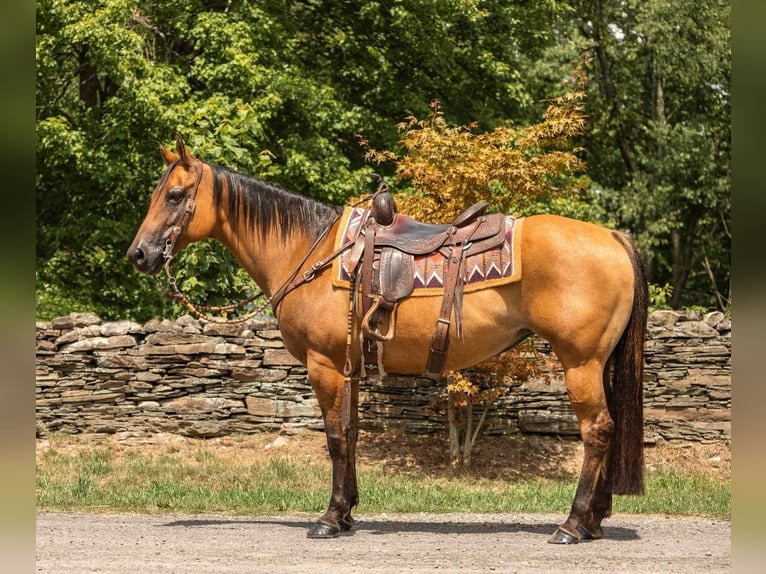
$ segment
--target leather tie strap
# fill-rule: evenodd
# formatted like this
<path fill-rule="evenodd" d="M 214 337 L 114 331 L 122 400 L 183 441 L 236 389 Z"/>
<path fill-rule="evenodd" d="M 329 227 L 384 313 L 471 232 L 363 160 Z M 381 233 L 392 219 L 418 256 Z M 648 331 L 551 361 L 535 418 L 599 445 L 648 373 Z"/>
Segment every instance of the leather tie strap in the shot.
<path fill-rule="evenodd" d="M 463 247 L 461 243 L 453 246 L 448 265 L 444 283 L 444 292 L 440 312 L 429 351 L 427 370 L 428 375 L 440 377 L 446 360 L 449 340 L 449 334 L 454 296 L 461 268 Z"/>
<path fill-rule="evenodd" d="M 470 238 L 475 232 L 479 225 L 479 220 L 471 224 L 473 227 L 465 243 L 454 243 L 450 245 L 451 252 L 449 256 L 444 281 L 442 302 L 439 315 L 429 351 L 426 369 L 426 375 L 431 377 L 440 378 L 443 373 L 446 361 L 449 343 L 449 331 L 451 323 L 452 311 L 457 291 L 462 289 L 462 282 L 460 277 L 462 273 L 465 249 L 470 246 Z M 458 300 L 461 300 L 461 293 L 458 293 Z"/>

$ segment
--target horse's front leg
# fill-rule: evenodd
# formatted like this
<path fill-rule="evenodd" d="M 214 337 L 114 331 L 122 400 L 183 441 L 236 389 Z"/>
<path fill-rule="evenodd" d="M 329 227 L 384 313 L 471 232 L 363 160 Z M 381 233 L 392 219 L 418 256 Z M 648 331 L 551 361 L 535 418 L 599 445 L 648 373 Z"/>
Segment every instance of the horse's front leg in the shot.
<path fill-rule="evenodd" d="M 332 491 L 328 509 L 308 532 L 308 538 L 332 538 L 351 529 L 354 524 L 354 520 L 351 515 L 351 510 L 358 502 L 355 452 L 358 435 L 358 381 L 346 383 L 342 375 L 333 369 L 322 369 L 316 368 L 309 371 L 309 376 L 323 415 L 328 448 L 332 463 Z M 350 386 L 346 405 L 343 398 L 345 384 Z M 347 417 L 343 416 L 343 409 L 348 409 Z"/>

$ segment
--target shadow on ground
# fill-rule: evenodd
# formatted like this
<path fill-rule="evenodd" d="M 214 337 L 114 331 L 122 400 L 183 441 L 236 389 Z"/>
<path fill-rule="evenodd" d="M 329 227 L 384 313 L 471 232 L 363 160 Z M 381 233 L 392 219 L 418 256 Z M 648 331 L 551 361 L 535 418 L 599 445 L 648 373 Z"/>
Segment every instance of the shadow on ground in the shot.
<path fill-rule="evenodd" d="M 527 533 L 546 537 L 556 530 L 557 524 L 526 523 L 522 521 L 512 522 L 494 522 L 488 521 L 480 522 L 442 521 L 436 520 L 432 521 L 410 520 L 406 518 L 389 520 L 372 519 L 360 520 L 346 536 L 352 535 L 356 532 L 367 531 L 374 535 L 387 535 L 401 533 L 452 534 L 488 534 L 511 533 Z M 191 518 L 172 521 L 161 526 L 166 527 L 199 528 L 214 526 L 267 525 L 308 530 L 315 522 L 306 520 L 291 520 L 262 518 L 254 519 L 227 519 Z M 635 529 L 622 527 L 604 527 L 605 538 L 617 540 L 637 540 L 639 536 Z"/>

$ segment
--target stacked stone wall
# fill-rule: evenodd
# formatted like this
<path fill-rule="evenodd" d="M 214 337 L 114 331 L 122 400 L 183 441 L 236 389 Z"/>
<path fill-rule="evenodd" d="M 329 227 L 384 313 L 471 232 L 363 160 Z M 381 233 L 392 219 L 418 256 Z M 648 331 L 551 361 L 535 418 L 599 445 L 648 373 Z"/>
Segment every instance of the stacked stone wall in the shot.
<path fill-rule="evenodd" d="M 116 433 L 130 437 L 164 431 L 198 438 L 271 430 L 323 429 L 322 419 L 303 367 L 285 350 L 275 321 L 263 320 L 240 325 L 218 325 L 186 316 L 174 321 L 151 321 L 143 325 L 127 321 L 105 322 L 92 315 L 80 313 L 37 324 L 36 404 L 38 433 Z M 647 440 L 679 440 L 708 441 L 731 437 L 731 323 L 720 313 L 658 311 L 650 315 L 646 357 L 644 402 Z M 373 430 L 396 428 L 411 432 L 429 433 L 444 429 L 443 385 L 422 377 L 385 377 L 363 384 L 360 400 L 360 426 Z M 577 424 L 568 401 L 561 373 L 554 364 L 549 377 L 511 384 L 506 395 L 494 404 L 487 429 L 491 433 L 542 433 L 566 435 L 577 434 Z M 552 355 L 546 343 L 538 341 L 538 352 Z"/>

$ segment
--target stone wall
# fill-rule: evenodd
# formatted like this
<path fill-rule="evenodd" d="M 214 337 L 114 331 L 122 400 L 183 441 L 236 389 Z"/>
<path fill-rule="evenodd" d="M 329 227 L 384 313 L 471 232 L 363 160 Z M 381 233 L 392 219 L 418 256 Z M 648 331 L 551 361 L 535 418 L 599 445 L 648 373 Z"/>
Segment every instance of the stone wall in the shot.
<path fill-rule="evenodd" d="M 129 321 L 105 322 L 90 314 L 74 314 L 37 325 L 37 433 L 116 433 L 128 437 L 163 431 L 202 438 L 267 430 L 323 429 L 322 420 L 303 367 L 285 351 L 275 321 L 263 320 L 240 325 L 217 325 L 185 316 L 173 322 L 152 320 L 143 326 Z M 720 313 L 657 311 L 650 316 L 645 379 L 646 440 L 717 440 L 730 437 L 731 389 L 731 323 Z M 360 425 L 368 429 L 402 428 L 408 432 L 431 432 L 445 428 L 445 419 L 439 406 L 444 386 L 422 377 L 387 377 L 364 384 L 361 396 Z M 550 381 L 536 380 L 511 385 L 507 394 L 494 405 L 487 431 L 493 433 L 528 432 L 532 433 L 577 434 L 577 427 L 560 374 L 554 367 Z M 540 340 L 538 350 L 550 354 L 549 346 Z"/>

